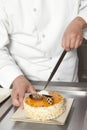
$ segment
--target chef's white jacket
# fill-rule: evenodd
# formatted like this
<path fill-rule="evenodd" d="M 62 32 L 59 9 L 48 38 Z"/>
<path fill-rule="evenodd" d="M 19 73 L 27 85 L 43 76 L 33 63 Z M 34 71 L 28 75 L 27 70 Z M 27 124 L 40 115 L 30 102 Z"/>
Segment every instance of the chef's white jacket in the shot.
<path fill-rule="evenodd" d="M 25 75 L 28 79 L 46 81 L 48 78 L 52 70 L 60 56 L 63 50 L 62 46 L 61 45 L 61 41 L 64 31 L 69 23 L 76 17 L 78 16 L 82 17 L 87 23 L 87 0 L 0 0 L 0 84 L 4 87 L 10 87 L 10 86 L 15 78 L 16 78 L 20 75 Z M 77 81 L 78 62 L 77 53 L 75 49 L 70 52 L 67 53 L 64 59 L 52 80 L 55 81 L 66 81 L 70 82 Z M 85 29 L 84 31 L 84 35 L 86 38 L 87 33 Z"/>

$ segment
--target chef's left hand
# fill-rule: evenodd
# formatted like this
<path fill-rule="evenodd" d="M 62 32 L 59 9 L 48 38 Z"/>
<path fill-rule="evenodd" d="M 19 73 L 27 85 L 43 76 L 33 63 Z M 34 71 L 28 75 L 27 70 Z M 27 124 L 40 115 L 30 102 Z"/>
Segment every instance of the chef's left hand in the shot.
<path fill-rule="evenodd" d="M 83 37 L 83 30 L 87 25 L 85 21 L 80 17 L 76 17 L 68 26 L 65 31 L 62 39 L 62 47 L 67 51 L 69 51 L 74 48 L 78 48 L 82 43 Z"/>

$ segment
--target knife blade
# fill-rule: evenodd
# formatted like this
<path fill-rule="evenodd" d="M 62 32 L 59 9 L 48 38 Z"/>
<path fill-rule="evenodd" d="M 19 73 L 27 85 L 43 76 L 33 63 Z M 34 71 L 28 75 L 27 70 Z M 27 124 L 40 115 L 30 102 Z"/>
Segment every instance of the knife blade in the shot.
<path fill-rule="evenodd" d="M 53 77 L 61 63 L 64 57 L 67 52 L 68 51 L 64 50 L 61 55 L 57 62 L 50 75 L 48 79 L 44 88 L 45 90 L 46 88 Z"/>

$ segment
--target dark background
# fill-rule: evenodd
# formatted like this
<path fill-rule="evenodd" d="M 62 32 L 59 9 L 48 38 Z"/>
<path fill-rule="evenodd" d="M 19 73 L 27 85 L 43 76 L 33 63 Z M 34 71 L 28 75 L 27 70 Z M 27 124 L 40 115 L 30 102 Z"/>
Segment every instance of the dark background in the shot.
<path fill-rule="evenodd" d="M 83 43 L 78 49 L 79 65 L 78 74 L 79 78 L 79 82 L 87 82 L 87 40 L 83 39 Z"/>

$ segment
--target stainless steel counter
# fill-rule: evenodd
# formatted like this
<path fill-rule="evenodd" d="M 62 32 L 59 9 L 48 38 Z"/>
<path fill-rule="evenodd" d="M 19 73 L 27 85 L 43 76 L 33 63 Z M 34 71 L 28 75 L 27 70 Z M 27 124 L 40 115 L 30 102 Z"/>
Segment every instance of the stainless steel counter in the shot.
<path fill-rule="evenodd" d="M 0 130 L 6 130 L 4 129 L 9 130 L 48 130 L 46 129 L 55 130 L 86 130 L 87 128 L 87 122 L 86 124 L 87 120 L 87 83 L 59 83 L 55 82 L 57 83 L 51 83 L 47 88 L 47 90 L 55 91 L 59 91 L 62 94 L 67 98 L 71 97 L 74 98 L 74 102 L 68 117 L 64 126 L 53 125 L 34 123 L 15 122 L 11 121 L 10 119 L 15 110 L 15 108 L 13 107 L 9 110 L 7 114 L 3 117 L 0 123 Z M 33 82 L 34 86 L 35 84 L 36 89 L 41 90 L 43 87 L 45 83 L 43 82 Z"/>

